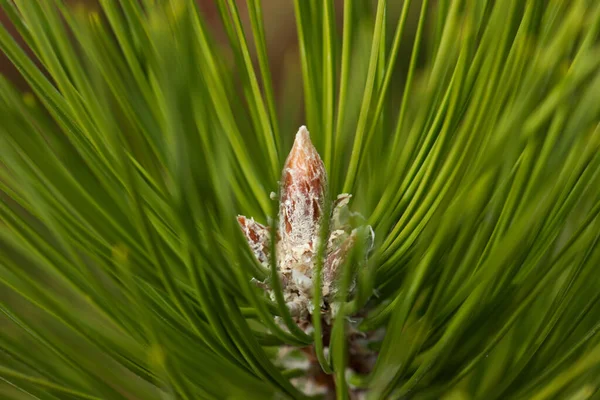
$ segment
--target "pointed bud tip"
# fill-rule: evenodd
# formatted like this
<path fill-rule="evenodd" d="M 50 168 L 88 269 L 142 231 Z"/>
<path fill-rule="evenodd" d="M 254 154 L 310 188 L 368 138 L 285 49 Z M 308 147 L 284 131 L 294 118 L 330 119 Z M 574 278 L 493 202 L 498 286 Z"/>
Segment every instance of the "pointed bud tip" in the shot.
<path fill-rule="evenodd" d="M 319 160 L 321 162 L 319 155 L 310 138 L 310 134 L 306 127 L 303 124 L 299 129 L 295 137 L 294 143 L 287 160 L 286 165 L 288 167 L 297 166 L 306 162 L 312 158 Z"/>
<path fill-rule="evenodd" d="M 297 133 L 296 138 L 297 139 L 300 137 L 304 139 L 310 139 L 310 134 L 308 130 L 305 125 L 302 125 L 299 129 Z"/>
<path fill-rule="evenodd" d="M 299 129 L 295 137 L 295 139 L 293 147 L 296 148 L 308 147 L 312 147 L 312 143 L 310 138 L 310 134 L 306 127 L 307 126 L 302 125 Z"/>

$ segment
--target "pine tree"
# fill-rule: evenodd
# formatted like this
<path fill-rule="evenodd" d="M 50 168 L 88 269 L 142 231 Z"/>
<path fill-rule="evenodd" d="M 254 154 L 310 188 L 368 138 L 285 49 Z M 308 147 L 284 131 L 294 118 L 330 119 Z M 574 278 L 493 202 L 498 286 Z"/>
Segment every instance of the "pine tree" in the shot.
<path fill-rule="evenodd" d="M 0 0 L 24 44 L 0 27 L 0 48 L 26 81 L 29 89 L 20 91 L 5 77 L 0 81 L 0 397 L 10 399 L 547 399 L 600 399 L 600 245 L 600 4 L 593 0 L 445 0 L 363 1 L 293 0 L 298 48 L 277 83 L 272 75 L 261 0 L 215 0 L 223 41 L 195 0 L 100 0 L 97 10 L 69 5 L 62 0 Z"/>

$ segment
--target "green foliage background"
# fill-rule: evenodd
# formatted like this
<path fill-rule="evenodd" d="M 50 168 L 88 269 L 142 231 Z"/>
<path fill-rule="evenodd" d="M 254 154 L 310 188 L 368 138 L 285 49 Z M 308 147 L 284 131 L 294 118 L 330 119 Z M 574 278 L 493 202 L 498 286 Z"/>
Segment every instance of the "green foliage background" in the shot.
<path fill-rule="evenodd" d="M 279 346 L 316 344 L 323 367 L 335 375 L 338 399 L 349 398 L 348 384 L 368 388 L 371 398 L 536 399 L 599 398 L 600 376 L 600 275 L 597 267 L 600 261 L 600 131 L 600 3 L 590 0 L 451 0 L 403 2 L 397 20 L 387 14 L 393 2 L 344 1 L 342 26 L 337 26 L 333 0 L 294 0 L 303 96 L 294 69 L 284 78 L 282 96 L 275 97 L 269 66 L 260 0 L 246 0 L 251 30 L 244 31 L 235 0 L 216 0 L 227 38 L 226 45 L 216 43 L 202 13 L 192 0 L 102 1 L 99 13 L 65 6 L 61 0 L 0 0 L 35 56 L 32 60 L 6 31 L 0 28 L 0 46 L 27 81 L 33 93 L 20 94 L 3 78 L 0 89 L 0 397 L 19 399 L 192 399 L 305 398 L 288 380 L 299 371 L 282 369 L 272 361 Z M 307 336 L 286 318 L 287 328 L 274 323 L 274 315 L 286 316 L 285 305 L 270 302 L 249 280 L 269 276 L 253 259 L 236 224 L 236 214 L 252 215 L 264 223 L 277 206 L 270 198 L 299 122 L 294 116 L 299 108 L 329 172 L 331 193 L 352 192 L 354 208 L 365 216 L 376 231 L 376 248 L 367 266 L 359 271 L 357 291 L 334 322 L 330 358 L 324 356 L 320 327 Z M 386 328 L 375 369 L 368 376 L 346 374 L 345 327 L 353 313 L 370 310 L 359 326 L 365 332 Z M 408 73 L 397 74 L 403 47 L 411 49 Z M 420 9 L 418 21 L 409 21 L 410 10 Z M 416 24 L 416 32 L 407 34 L 407 23 Z"/>

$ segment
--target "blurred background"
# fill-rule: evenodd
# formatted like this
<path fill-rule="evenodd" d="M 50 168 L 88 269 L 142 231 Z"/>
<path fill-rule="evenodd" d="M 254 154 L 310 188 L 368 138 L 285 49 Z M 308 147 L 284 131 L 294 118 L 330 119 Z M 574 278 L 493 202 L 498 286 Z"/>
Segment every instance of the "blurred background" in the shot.
<path fill-rule="evenodd" d="M 297 31 L 292 1 L 270 0 L 263 0 L 264 20 L 266 39 L 276 98 L 282 98 L 289 94 L 293 93 L 295 98 L 291 99 L 294 104 L 302 105 L 302 97 L 301 70 L 298 51 Z M 404 76 L 408 67 L 410 50 L 421 5 L 421 0 L 413 1 L 407 23 L 406 35 L 396 67 L 396 77 Z M 197 0 L 198 4 L 202 8 L 204 15 L 212 26 L 214 35 L 221 43 L 225 44 L 226 36 L 222 28 L 216 2 L 212 0 Z M 23 78 L 4 54 L 0 54 L 0 73 L 8 78 L 21 89 L 26 90 L 27 86 Z M 402 1 L 389 3 L 388 12 L 388 38 L 392 35 L 401 9 Z M 99 9 L 98 0 L 65 0 L 72 7 L 82 7 L 90 11 Z M 245 0 L 238 0 L 237 2 L 246 32 L 250 35 L 249 20 Z M 16 30 L 4 11 L 0 8 L 0 21 L 14 36 L 18 38 Z M 341 34 L 343 11 L 343 0 L 336 0 L 336 13 L 338 33 Z M 361 0 L 365 12 L 374 13 L 375 0 Z M 430 1 L 431 7 L 435 7 L 436 1 Z M 255 48 L 250 45 L 250 51 L 255 52 Z M 23 40 L 19 38 L 19 43 L 23 46 Z"/>

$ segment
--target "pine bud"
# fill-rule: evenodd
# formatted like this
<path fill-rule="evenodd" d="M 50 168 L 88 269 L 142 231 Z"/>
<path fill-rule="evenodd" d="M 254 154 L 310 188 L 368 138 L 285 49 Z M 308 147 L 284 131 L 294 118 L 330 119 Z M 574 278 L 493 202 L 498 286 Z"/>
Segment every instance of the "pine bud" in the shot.
<path fill-rule="evenodd" d="M 276 243 L 278 273 L 281 280 L 284 297 L 287 306 L 298 322 L 306 326 L 312 312 L 313 276 L 315 270 L 321 224 L 327 220 L 331 232 L 326 241 L 326 252 L 324 257 L 322 286 L 323 302 L 321 308 L 329 320 L 335 308 L 332 303 L 336 292 L 336 282 L 339 277 L 339 273 L 358 238 L 357 229 L 353 230 L 348 205 L 352 195 L 340 194 L 332 205 L 331 215 L 324 215 L 327 177 L 323 162 L 311 141 L 307 130 L 303 125 L 297 133 L 293 147 L 285 163 L 282 173 L 279 213 L 279 222 Z M 243 216 L 238 216 L 238 221 L 252 251 L 262 265 L 268 266 L 270 261 L 269 228 Z M 264 287 L 274 300 L 274 295 L 270 290 L 267 282 L 262 282 L 259 286 Z"/>

